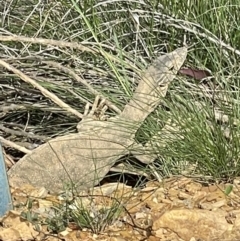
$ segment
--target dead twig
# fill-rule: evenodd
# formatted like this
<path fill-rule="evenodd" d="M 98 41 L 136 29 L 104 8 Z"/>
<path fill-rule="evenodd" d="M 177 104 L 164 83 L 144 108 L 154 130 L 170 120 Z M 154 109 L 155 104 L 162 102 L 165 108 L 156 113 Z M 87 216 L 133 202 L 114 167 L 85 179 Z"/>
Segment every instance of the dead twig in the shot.
<path fill-rule="evenodd" d="M 11 104 L 8 106 L 0 106 L 0 112 L 4 113 L 5 114 L 9 112 L 21 110 L 26 110 L 30 108 L 36 108 L 40 109 L 44 111 L 48 111 L 52 113 L 65 113 L 65 110 L 62 110 L 62 108 L 54 107 L 49 107 L 49 106 L 36 103 L 34 104 L 29 104 L 21 105 Z M 81 100 L 87 103 L 88 102 L 82 99 Z M 72 91 L 71 93 L 73 93 Z"/>
<path fill-rule="evenodd" d="M 76 110 L 71 107 L 60 99 L 54 94 L 50 92 L 43 87 L 34 80 L 29 77 L 19 70 L 14 67 L 10 65 L 6 62 L 2 60 L 0 60 L 0 64 L 10 71 L 11 71 L 21 78 L 24 81 L 30 84 L 39 90 L 40 90 L 43 95 L 49 98 L 55 103 L 62 108 L 74 115 L 82 119 L 83 115 Z"/>
<path fill-rule="evenodd" d="M 4 146 L 8 146 L 20 151 L 27 154 L 33 152 L 30 150 L 26 149 L 26 148 L 16 144 L 17 143 L 15 143 L 11 141 L 7 140 L 4 138 L 0 136 L 0 140 L 3 144 Z"/>
<path fill-rule="evenodd" d="M 25 42 L 29 43 L 47 45 L 51 45 L 61 47 L 65 47 L 77 49 L 83 52 L 87 51 L 86 52 L 94 53 L 98 52 L 96 50 L 85 46 L 79 43 L 75 42 L 69 42 L 50 39 L 38 38 L 34 38 L 30 37 L 9 35 L 10 36 L 1 36 L 0 34 L 0 41 L 11 42 L 9 41 L 21 42 Z"/>
<path fill-rule="evenodd" d="M 49 45 L 60 47 L 65 47 L 79 50 L 83 52 L 87 52 L 95 54 L 98 53 L 110 60 L 117 63 L 123 64 L 123 62 L 117 57 L 108 53 L 103 50 L 104 45 L 100 44 L 102 43 L 97 43 L 98 48 L 100 49 L 87 47 L 77 42 L 70 42 L 59 40 L 48 39 L 40 38 L 36 38 L 21 36 L 11 35 L 5 36 L 1 36 L 0 34 L 0 41 L 7 42 L 13 41 L 18 42 L 25 42 L 35 44 L 41 44 L 46 46 Z M 138 70 L 136 68 L 126 56 L 127 60 L 127 61 L 126 65 L 134 70 Z"/>
<path fill-rule="evenodd" d="M 17 131 L 4 127 L 1 123 L 0 126 L 0 130 L 1 130 L 9 134 L 15 135 L 18 136 L 23 136 L 33 139 L 41 140 L 46 141 L 49 139 L 50 139 L 50 138 L 43 136 L 37 135 L 30 133 L 28 133 L 24 131 Z"/>

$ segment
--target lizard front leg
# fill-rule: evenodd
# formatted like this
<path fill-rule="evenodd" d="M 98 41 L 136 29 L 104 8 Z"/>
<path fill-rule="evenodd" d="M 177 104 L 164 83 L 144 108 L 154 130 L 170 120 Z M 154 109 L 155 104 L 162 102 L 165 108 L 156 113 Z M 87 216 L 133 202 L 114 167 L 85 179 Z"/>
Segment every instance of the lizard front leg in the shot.
<path fill-rule="evenodd" d="M 81 133 L 81 132 L 88 133 L 88 132 L 100 127 L 102 127 L 105 125 L 104 121 L 106 121 L 108 117 L 105 113 L 107 110 L 108 108 L 106 104 L 105 106 L 105 102 L 106 100 L 101 98 L 100 96 L 96 96 L 91 109 L 90 111 L 90 103 L 87 103 L 84 111 L 82 120 L 78 123 L 77 128 L 78 132 Z M 97 121 L 97 126 L 96 124 Z"/>

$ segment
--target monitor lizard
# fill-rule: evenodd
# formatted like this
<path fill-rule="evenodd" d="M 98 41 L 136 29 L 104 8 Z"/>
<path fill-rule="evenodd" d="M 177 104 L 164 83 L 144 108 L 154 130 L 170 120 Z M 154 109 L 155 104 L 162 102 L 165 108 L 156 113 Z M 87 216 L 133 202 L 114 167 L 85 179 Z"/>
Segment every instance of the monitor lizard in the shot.
<path fill-rule="evenodd" d="M 73 184 L 77 191 L 87 189 L 96 185 L 103 179 L 117 160 L 121 157 L 130 153 L 136 143 L 134 139 L 136 133 L 146 118 L 161 102 L 161 98 L 165 96 L 170 82 L 174 79 L 176 75 L 186 58 L 187 54 L 187 47 L 182 47 L 159 57 L 153 63 L 142 75 L 138 85 L 130 100 L 119 115 L 107 119 L 107 121 L 101 118 L 96 119 L 96 114 L 104 105 L 104 99 L 99 103 L 99 98 L 96 98 L 92 109 L 89 113 L 86 107 L 83 118 L 77 127 L 79 133 L 69 134 L 65 136 L 57 137 L 38 147 L 18 161 L 8 172 L 10 184 L 14 186 L 18 186 L 24 184 L 30 184 L 36 187 L 44 187 L 51 192 L 56 193 L 63 191 L 66 184 Z M 142 160 L 145 164 L 147 161 Z"/>

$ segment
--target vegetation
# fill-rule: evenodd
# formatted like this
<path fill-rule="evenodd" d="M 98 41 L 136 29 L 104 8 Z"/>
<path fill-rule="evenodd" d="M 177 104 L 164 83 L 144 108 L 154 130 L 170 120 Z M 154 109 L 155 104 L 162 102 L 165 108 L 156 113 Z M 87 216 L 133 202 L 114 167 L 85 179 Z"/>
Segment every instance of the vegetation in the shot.
<path fill-rule="evenodd" d="M 155 133 L 160 132 L 158 139 L 162 147 L 155 151 L 160 155 L 155 164 L 155 169 L 163 178 L 179 174 L 207 180 L 220 181 L 232 180 L 240 174 L 240 127 L 239 123 L 240 115 L 239 101 L 240 95 L 240 48 L 240 27 L 238 23 L 240 4 L 235 0 L 185 1 L 170 0 L 116 1 L 69 1 L 65 0 L 43 1 L 15 0 L 2 2 L 0 6 L 0 44 L 0 54 L 7 62 L 23 72 L 74 109 L 82 113 L 87 102 L 93 102 L 95 94 L 69 71 L 65 67 L 75 72 L 80 78 L 85 80 L 97 91 L 113 102 L 121 110 L 131 96 L 137 83 L 139 73 L 159 54 L 170 51 L 185 44 L 189 45 L 189 54 L 184 67 L 209 71 L 210 76 L 205 79 L 199 80 L 184 75 L 180 76 L 171 85 L 163 104 L 144 123 L 136 138 L 144 144 Z M 74 132 L 79 118 L 64 110 L 33 86 L 1 67 L 0 103 L 8 107 L 0 117 L 1 123 L 0 130 L 2 136 L 16 142 L 41 143 L 49 138 Z M 22 153 L 9 150 L 17 158 L 21 157 Z M 21 134 L 9 130 L 15 127 L 21 129 Z M 26 132 L 34 132 L 34 136 L 26 138 Z M 84 221 L 79 219 L 78 225 L 85 227 Z M 119 213 L 116 204 L 112 206 L 115 213 Z M 51 44 L 50 39 L 59 40 L 55 44 Z M 32 37 L 45 40 L 32 41 Z M 109 115 L 116 114 L 109 109 Z M 169 127 L 166 133 L 162 128 Z M 82 212 L 77 212 L 83 218 Z M 102 229 L 96 228 L 96 232 Z"/>

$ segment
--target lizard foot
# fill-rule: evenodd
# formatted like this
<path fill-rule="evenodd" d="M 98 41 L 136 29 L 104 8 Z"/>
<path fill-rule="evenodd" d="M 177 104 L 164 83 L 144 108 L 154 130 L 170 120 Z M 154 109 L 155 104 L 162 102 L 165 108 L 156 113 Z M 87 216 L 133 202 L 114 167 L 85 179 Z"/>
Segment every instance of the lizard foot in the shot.
<path fill-rule="evenodd" d="M 107 111 L 108 107 L 105 103 L 107 101 L 99 96 L 96 96 L 90 111 L 90 103 L 87 103 L 84 111 L 82 120 L 78 123 L 77 128 L 77 129 L 79 133 L 81 129 L 85 122 L 94 121 L 104 121 L 108 119 L 108 116 L 104 114 Z"/>
<path fill-rule="evenodd" d="M 105 98 L 100 101 L 101 97 L 97 95 L 92 106 L 92 108 L 89 112 L 90 104 L 91 103 L 87 103 L 85 107 L 84 114 L 83 113 L 84 117 L 82 118 L 89 118 L 97 120 L 105 120 L 107 119 L 107 115 L 106 117 L 105 113 L 108 108 L 109 107 L 105 104 L 106 102 Z"/>

